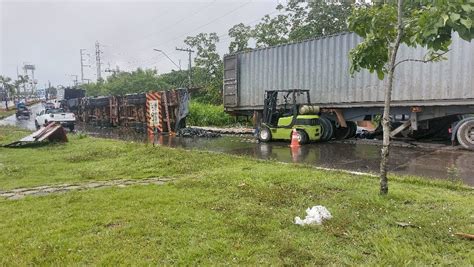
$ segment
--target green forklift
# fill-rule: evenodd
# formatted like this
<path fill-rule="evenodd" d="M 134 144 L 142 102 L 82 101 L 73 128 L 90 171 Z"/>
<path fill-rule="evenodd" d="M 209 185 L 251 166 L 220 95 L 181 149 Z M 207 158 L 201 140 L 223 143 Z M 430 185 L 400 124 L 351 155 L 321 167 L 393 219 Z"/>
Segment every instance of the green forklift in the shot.
<path fill-rule="evenodd" d="M 319 107 L 311 105 L 309 90 L 297 89 L 291 90 L 269 90 L 265 91 L 263 114 L 261 123 L 257 130 L 257 136 L 259 141 L 264 142 L 268 142 L 274 140 L 291 140 L 293 129 L 296 130 L 298 140 L 300 144 L 305 144 L 314 141 L 328 141 L 334 136 L 334 128 L 330 121 L 326 118 L 320 116 Z"/>

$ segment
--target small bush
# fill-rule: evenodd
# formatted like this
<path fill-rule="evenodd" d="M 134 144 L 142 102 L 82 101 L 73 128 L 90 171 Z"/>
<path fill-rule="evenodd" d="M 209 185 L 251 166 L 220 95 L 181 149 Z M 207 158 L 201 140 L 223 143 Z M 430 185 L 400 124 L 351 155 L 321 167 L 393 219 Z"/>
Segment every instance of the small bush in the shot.
<path fill-rule="evenodd" d="M 187 118 L 187 124 L 194 126 L 226 126 L 231 125 L 235 123 L 235 119 L 228 114 L 224 112 L 224 108 L 223 105 L 218 105 L 206 104 L 194 101 L 190 101 L 190 113 Z"/>

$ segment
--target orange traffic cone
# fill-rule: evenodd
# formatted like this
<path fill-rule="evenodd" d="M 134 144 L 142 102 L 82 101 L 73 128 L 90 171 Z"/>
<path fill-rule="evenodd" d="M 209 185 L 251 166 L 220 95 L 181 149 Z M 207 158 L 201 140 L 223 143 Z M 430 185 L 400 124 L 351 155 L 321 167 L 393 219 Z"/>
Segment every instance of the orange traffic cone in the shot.
<path fill-rule="evenodd" d="M 291 138 L 291 142 L 290 147 L 300 147 L 300 145 L 298 139 L 298 135 L 296 129 L 293 129 Z"/>

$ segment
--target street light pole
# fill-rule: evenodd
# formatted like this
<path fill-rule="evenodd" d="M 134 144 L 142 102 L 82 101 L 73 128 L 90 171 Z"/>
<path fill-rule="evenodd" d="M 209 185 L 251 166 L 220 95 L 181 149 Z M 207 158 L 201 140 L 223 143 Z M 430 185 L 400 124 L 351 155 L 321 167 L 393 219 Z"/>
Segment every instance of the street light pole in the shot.
<path fill-rule="evenodd" d="M 188 66 L 188 87 L 191 88 L 192 86 L 192 62 L 191 53 L 195 52 L 194 51 L 190 49 L 186 49 L 178 48 L 176 46 L 176 50 L 179 51 L 187 52 L 188 54 L 189 59 Z"/>
<path fill-rule="evenodd" d="M 157 49 L 153 49 L 153 50 L 161 53 L 167 57 L 170 62 L 172 62 L 181 72 L 181 66 L 176 64 L 163 50 Z"/>

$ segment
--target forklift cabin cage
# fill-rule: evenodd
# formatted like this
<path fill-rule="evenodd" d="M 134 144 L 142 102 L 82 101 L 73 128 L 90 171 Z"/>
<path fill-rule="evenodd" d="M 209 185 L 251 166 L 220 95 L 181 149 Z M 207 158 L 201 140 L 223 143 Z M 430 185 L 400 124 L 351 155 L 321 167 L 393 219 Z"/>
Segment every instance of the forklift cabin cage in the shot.
<path fill-rule="evenodd" d="M 305 89 L 293 89 L 289 90 L 265 90 L 264 105 L 262 122 L 270 126 L 274 127 L 278 127 L 278 119 L 281 117 L 293 116 L 292 122 L 290 126 L 293 125 L 296 120 L 298 113 L 299 105 L 305 104 L 307 105 L 311 105 L 309 90 Z M 301 103 L 301 101 L 297 101 L 297 98 L 302 95 L 306 97 L 306 103 Z M 283 103 L 278 103 L 279 98 L 279 94 L 283 96 Z"/>

